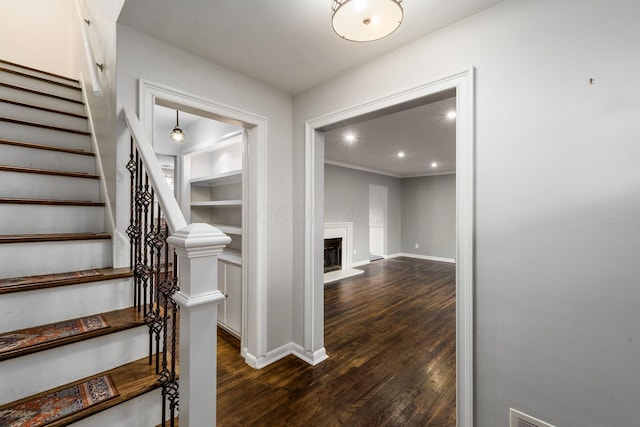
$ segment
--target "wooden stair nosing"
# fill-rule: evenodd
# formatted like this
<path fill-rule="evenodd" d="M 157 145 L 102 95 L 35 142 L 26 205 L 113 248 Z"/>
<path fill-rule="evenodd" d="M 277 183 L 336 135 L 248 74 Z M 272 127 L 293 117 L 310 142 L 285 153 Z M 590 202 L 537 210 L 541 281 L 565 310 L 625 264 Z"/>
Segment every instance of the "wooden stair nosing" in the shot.
<path fill-rule="evenodd" d="M 0 197 L 0 204 L 18 204 L 41 205 L 64 206 L 78 206 L 101 207 L 105 206 L 105 202 L 99 202 L 79 200 L 67 200 L 45 199 L 10 198 Z"/>
<path fill-rule="evenodd" d="M 66 286 L 76 285 L 95 282 L 112 280 L 116 279 L 133 277 L 133 271 L 129 267 L 117 268 L 94 269 L 101 274 L 97 275 L 61 279 L 56 280 L 54 275 L 48 275 L 54 277 L 50 280 L 45 282 L 36 279 L 42 276 L 31 276 L 35 279 L 33 283 L 27 283 L 15 284 L 10 282 L 12 278 L 0 279 L 0 295 L 5 294 L 43 289 Z"/>
<path fill-rule="evenodd" d="M 60 241 L 92 240 L 111 239 L 111 235 L 107 233 L 61 233 L 57 234 L 32 234 L 10 235 L 0 235 L 0 244 L 15 243 L 49 242 Z"/>
<path fill-rule="evenodd" d="M 92 133 L 85 131 L 81 131 L 73 129 L 63 128 L 45 124 L 14 119 L 4 117 L 0 117 L 0 121 L 19 125 L 26 126 L 41 128 L 54 131 L 63 132 L 81 135 L 88 136 Z"/>
<path fill-rule="evenodd" d="M 79 80 L 64 76 L 47 71 L 42 70 L 35 68 L 12 62 L 0 58 L 0 62 L 6 64 L 13 66 L 22 68 L 23 69 L 32 71 L 37 72 L 55 77 L 63 79 L 79 84 Z"/>
<path fill-rule="evenodd" d="M 84 105 L 83 101 L 73 99 L 36 90 L 34 89 L 26 88 L 21 86 L 13 85 L 8 83 L 0 82 L 0 86 L 3 86 L 8 88 L 22 91 L 32 93 L 38 95 L 45 96 L 61 100 L 78 104 Z"/>
<path fill-rule="evenodd" d="M 155 354 L 150 365 L 147 357 L 137 360 L 110 370 L 95 374 L 74 382 L 67 384 L 0 406 L 0 411 L 30 400 L 36 398 L 55 392 L 103 375 L 109 374 L 119 394 L 119 395 L 113 398 L 99 403 L 77 412 L 71 414 L 47 424 L 47 427 L 63 427 L 143 395 L 154 390 L 161 388 L 159 377 L 155 372 L 155 360 L 157 356 Z"/>
<path fill-rule="evenodd" d="M 67 148 L 63 147 L 50 146 L 46 145 L 19 141 L 4 139 L 0 138 L 0 144 L 9 145 L 19 146 L 27 148 L 39 149 L 53 151 L 62 152 L 72 154 L 82 155 L 95 157 L 95 153 L 78 149 Z"/>
<path fill-rule="evenodd" d="M 59 114 L 86 120 L 88 116 L 59 110 L 28 103 L 13 100 L 5 99 L 0 98 L 0 102 L 19 106 L 38 110 L 52 113 Z"/>
<path fill-rule="evenodd" d="M 38 76 L 31 74 L 25 73 L 15 70 L 10 69 L 0 66 L 0 72 L 4 72 L 21 76 L 22 77 L 30 78 L 36 80 L 70 89 L 75 90 L 81 91 L 81 87 L 73 85 L 48 79 L 44 77 Z"/>
<path fill-rule="evenodd" d="M 99 179 L 100 177 L 99 175 L 91 174 L 80 172 L 72 172 L 53 170 L 35 168 L 14 166 L 8 165 L 0 165 L 0 171 L 39 174 L 59 176 L 76 178 Z"/>
<path fill-rule="evenodd" d="M 37 344 L 31 346 L 0 353 L 0 361 L 4 361 L 34 353 L 64 346 L 70 344 L 87 340 L 97 337 L 108 335 L 133 328 L 145 325 L 144 314 L 133 307 L 103 313 L 99 313 L 105 320 L 109 326 L 105 328 L 89 331 L 84 333 Z M 6 333 L 14 333 L 27 331 L 33 328 L 28 328 L 20 330 L 5 332 Z M 42 327 L 48 325 L 38 325 Z M 76 320 L 74 319 L 65 319 L 68 320 Z"/>

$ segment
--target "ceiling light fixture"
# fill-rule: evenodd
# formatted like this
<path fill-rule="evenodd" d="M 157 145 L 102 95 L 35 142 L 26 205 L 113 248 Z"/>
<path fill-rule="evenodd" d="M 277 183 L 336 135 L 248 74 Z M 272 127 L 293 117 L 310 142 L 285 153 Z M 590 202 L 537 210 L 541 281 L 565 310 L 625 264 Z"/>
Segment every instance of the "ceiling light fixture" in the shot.
<path fill-rule="evenodd" d="M 405 153 L 402 151 L 401 151 L 397 153 L 397 155 L 399 158 L 403 158 L 405 157 Z"/>
<path fill-rule="evenodd" d="M 394 32 L 401 25 L 403 18 L 403 9 L 401 4 L 403 0 L 333 0 L 332 11 L 333 9 L 332 25 L 335 32 L 341 37 L 351 41 L 362 42 L 378 40 L 387 36 Z"/>
<path fill-rule="evenodd" d="M 432 162 L 431 165 L 432 168 L 437 168 L 438 164 L 437 162 Z"/>
<path fill-rule="evenodd" d="M 344 134 L 344 138 L 345 142 L 350 143 L 352 143 L 356 141 L 356 135 L 352 132 L 348 132 Z"/>
<path fill-rule="evenodd" d="M 450 110 L 452 111 L 447 112 L 446 116 L 448 120 L 449 119 L 452 120 L 456 118 L 457 114 L 455 110 Z"/>
<path fill-rule="evenodd" d="M 178 110 L 176 110 L 176 125 L 173 129 L 170 134 L 170 139 L 175 142 L 181 143 L 186 141 L 186 136 L 184 132 L 179 126 L 178 114 Z"/>

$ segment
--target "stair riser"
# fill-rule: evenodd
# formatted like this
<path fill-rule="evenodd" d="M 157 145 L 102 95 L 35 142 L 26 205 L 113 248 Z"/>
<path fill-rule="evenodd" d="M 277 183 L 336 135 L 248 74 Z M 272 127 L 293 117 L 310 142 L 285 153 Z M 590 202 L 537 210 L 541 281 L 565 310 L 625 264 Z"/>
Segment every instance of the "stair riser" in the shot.
<path fill-rule="evenodd" d="M 0 144 L 0 162 L 4 165 L 16 166 L 72 172 L 79 172 L 91 174 L 95 174 L 96 170 L 95 163 L 95 157 L 83 155 L 25 147 L 7 144 Z"/>
<path fill-rule="evenodd" d="M 77 271 L 109 267 L 111 262 L 110 239 L 97 239 L 95 240 L 86 240 L 51 242 L 10 243 L 0 244 L 0 257 L 2 264 L 1 278 L 17 277 L 61 273 L 71 271 Z"/>
<path fill-rule="evenodd" d="M 148 326 L 141 326 L 136 328 L 116 333 L 21 357 L 0 362 L 0 404 L 6 403 L 105 371 L 141 358 L 148 355 Z"/>
<path fill-rule="evenodd" d="M 0 221 L 0 234 L 36 234 L 59 233 L 94 233 L 103 232 L 105 228 L 104 219 L 104 206 L 70 206 L 26 204 L 0 204 L 4 221 Z"/>
<path fill-rule="evenodd" d="M 97 201 L 99 197 L 99 180 L 93 179 L 18 172 L 0 171 L 0 197 L 25 198 L 40 198 L 60 200 L 74 200 Z"/>
<path fill-rule="evenodd" d="M 61 78 L 37 71 L 26 69 L 18 65 L 13 65 L 0 61 L 0 67 L 11 70 L 14 70 L 22 73 L 44 78 L 50 80 L 58 82 L 77 87 L 80 87 L 79 83 L 71 81 L 67 79 Z"/>
<path fill-rule="evenodd" d="M 36 94 L 16 89 L 0 86 L 1 97 L 4 99 L 20 102 L 53 109 L 76 114 L 84 114 L 85 112 L 83 104 L 68 101 L 61 99 L 54 98 L 43 95 Z"/>
<path fill-rule="evenodd" d="M 73 424 L 74 427 L 145 427 L 160 425 L 160 415 L 162 412 L 162 399 L 161 390 L 158 389 L 131 400 L 82 420 Z"/>
<path fill-rule="evenodd" d="M 0 296 L 0 333 L 32 327 L 109 311 L 131 307 L 133 303 L 133 283 L 131 278 L 116 279 L 73 285 L 6 294 Z"/>
<path fill-rule="evenodd" d="M 82 101 L 82 94 L 80 90 L 67 87 L 20 75 L 0 71 L 0 82 L 7 83 L 13 85 L 63 97 L 79 101 Z"/>
<path fill-rule="evenodd" d="M 38 127 L 13 123 L 0 122 L 0 136 L 5 139 L 57 147 L 77 149 L 90 151 L 90 135 L 78 134 Z"/>
<path fill-rule="evenodd" d="M 88 123 L 86 118 L 82 118 L 56 113 L 4 102 L 0 102 L 0 117 L 8 118 L 32 122 L 87 132 L 88 130 Z"/>

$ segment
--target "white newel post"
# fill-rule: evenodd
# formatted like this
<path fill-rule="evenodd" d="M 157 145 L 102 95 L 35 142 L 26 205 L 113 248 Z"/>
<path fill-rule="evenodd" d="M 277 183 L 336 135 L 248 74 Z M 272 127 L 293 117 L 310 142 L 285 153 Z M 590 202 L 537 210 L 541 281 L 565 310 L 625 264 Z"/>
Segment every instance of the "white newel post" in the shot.
<path fill-rule="evenodd" d="M 197 223 L 186 226 L 168 237 L 168 243 L 175 248 L 179 258 L 178 265 L 179 291 L 174 295 L 174 299 L 180 306 L 179 364 L 179 417 L 181 426 L 214 426 L 216 418 L 216 377 L 217 355 L 216 344 L 218 304 L 224 301 L 224 295 L 218 290 L 217 277 L 218 256 L 231 239 L 219 230 L 207 224 Z"/>

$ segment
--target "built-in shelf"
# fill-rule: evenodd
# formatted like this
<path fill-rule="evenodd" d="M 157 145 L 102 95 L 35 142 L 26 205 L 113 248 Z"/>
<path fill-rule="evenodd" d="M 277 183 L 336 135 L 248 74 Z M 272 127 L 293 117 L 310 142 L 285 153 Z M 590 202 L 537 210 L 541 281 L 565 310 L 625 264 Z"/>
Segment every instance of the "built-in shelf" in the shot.
<path fill-rule="evenodd" d="M 242 235 L 242 228 L 239 226 L 228 225 L 222 224 L 210 224 L 213 226 L 217 228 L 223 232 L 227 234 L 240 235 Z"/>
<path fill-rule="evenodd" d="M 235 170 L 229 172 L 210 176 L 195 178 L 190 181 L 193 186 L 200 187 L 212 187 L 232 184 L 241 183 L 242 179 L 242 170 Z"/>
<path fill-rule="evenodd" d="M 191 206 L 194 207 L 202 206 L 203 207 L 242 207 L 242 200 L 216 200 L 214 201 L 209 201 L 191 202 Z"/>
<path fill-rule="evenodd" d="M 227 262 L 241 266 L 242 264 L 242 258 L 241 251 L 235 249 L 225 248 L 219 256 L 219 260 Z"/>

